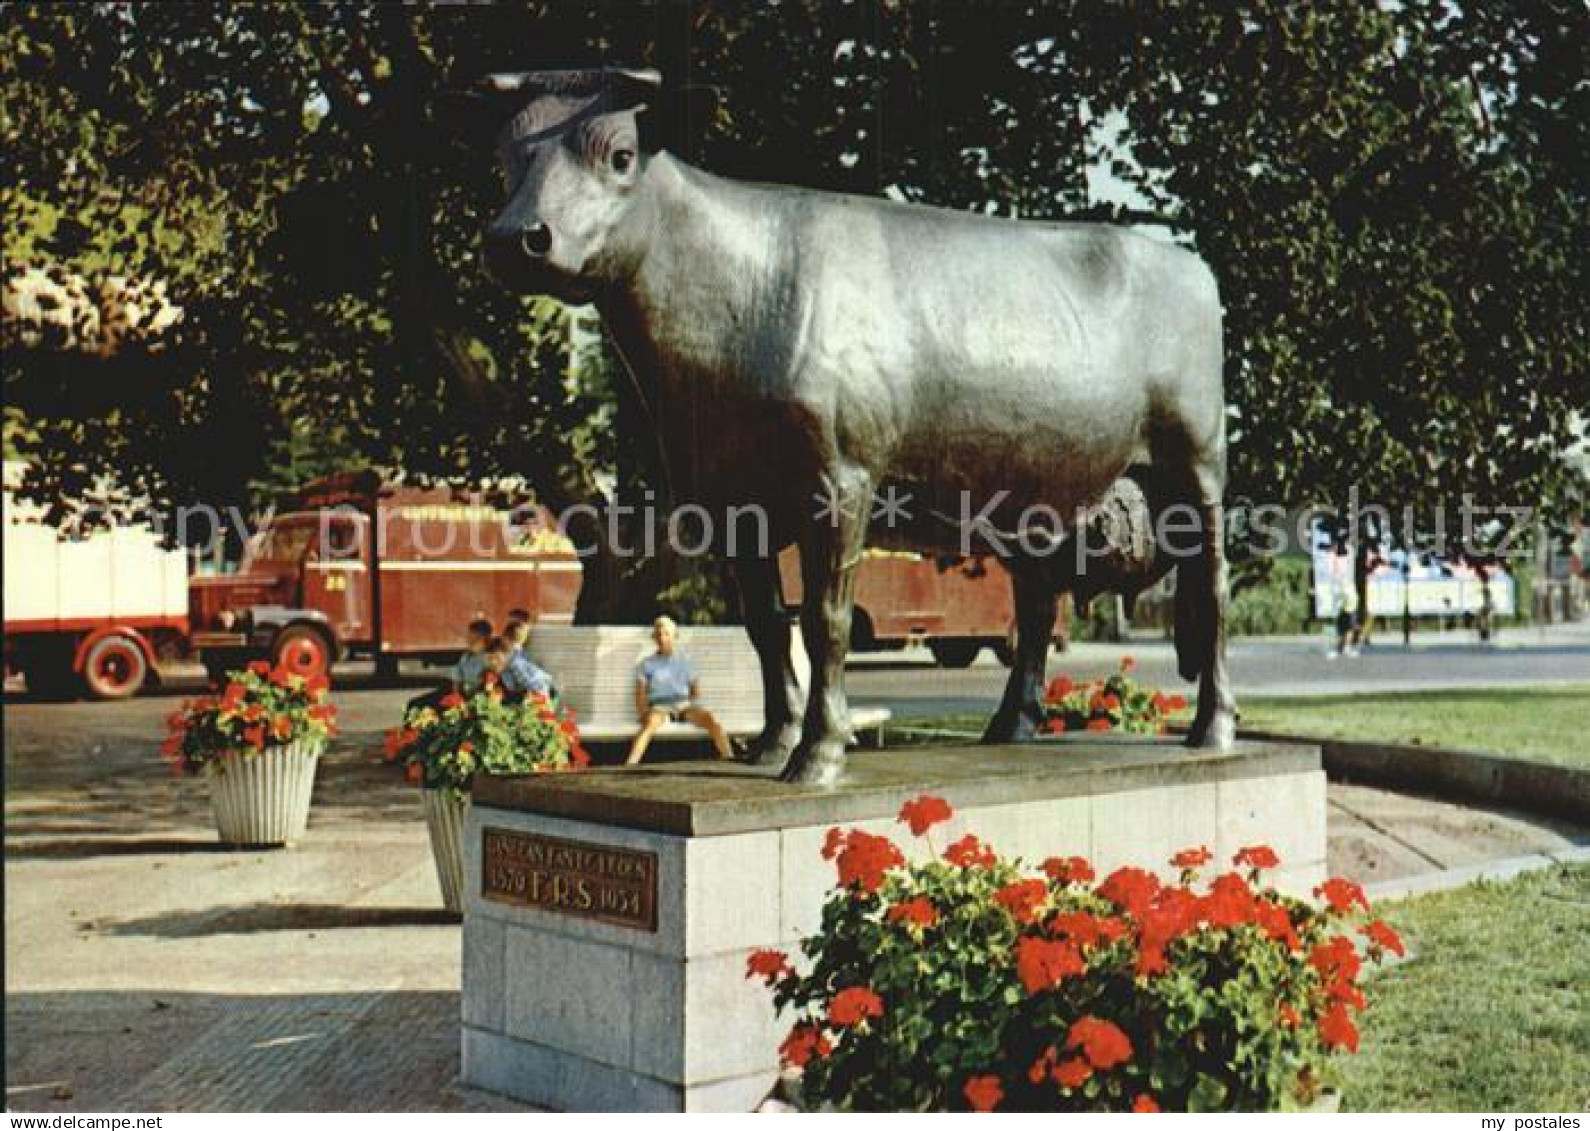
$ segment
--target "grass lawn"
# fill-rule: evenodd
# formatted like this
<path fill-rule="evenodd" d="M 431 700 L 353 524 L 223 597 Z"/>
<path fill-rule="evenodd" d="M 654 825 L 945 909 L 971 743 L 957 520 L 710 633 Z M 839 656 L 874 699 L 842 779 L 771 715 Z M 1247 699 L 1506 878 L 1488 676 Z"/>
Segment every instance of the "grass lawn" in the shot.
<path fill-rule="evenodd" d="M 1244 697 L 1241 701 L 1242 727 L 1320 737 L 1443 747 L 1484 752 L 1590 770 L 1590 745 L 1585 736 L 1585 722 L 1590 719 L 1590 684 L 1577 686 L 1359 694 L 1317 697 Z"/>
<path fill-rule="evenodd" d="M 1360 1054 L 1342 1058 L 1339 1071 L 1346 1110 L 1578 1112 L 1590 1111 L 1590 865 L 1540 871 L 1504 884 L 1482 884 L 1376 907 L 1412 944 L 1412 959 L 1369 980 Z"/>

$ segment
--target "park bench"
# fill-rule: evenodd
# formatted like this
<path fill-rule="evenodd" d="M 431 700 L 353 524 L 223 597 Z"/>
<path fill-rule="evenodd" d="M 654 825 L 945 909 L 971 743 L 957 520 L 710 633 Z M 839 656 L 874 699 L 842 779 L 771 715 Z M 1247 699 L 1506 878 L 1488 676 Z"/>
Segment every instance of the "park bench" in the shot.
<path fill-rule="evenodd" d="M 634 694 L 636 664 L 655 651 L 650 626 L 588 626 L 538 625 L 533 629 L 527 650 L 534 661 L 552 675 L 562 703 L 575 712 L 582 737 L 588 742 L 629 741 L 638 730 Z M 764 723 L 759 659 L 742 627 L 680 627 L 678 649 L 692 662 L 701 690 L 701 705 L 712 711 L 729 735 L 742 738 L 759 734 Z M 888 708 L 852 707 L 852 725 L 858 739 L 866 735 L 879 742 L 884 723 L 892 716 Z M 654 741 L 704 740 L 705 730 L 685 722 L 669 722 L 656 733 Z M 796 669 L 803 686 L 809 678 L 809 664 L 798 629 L 792 635 Z"/>

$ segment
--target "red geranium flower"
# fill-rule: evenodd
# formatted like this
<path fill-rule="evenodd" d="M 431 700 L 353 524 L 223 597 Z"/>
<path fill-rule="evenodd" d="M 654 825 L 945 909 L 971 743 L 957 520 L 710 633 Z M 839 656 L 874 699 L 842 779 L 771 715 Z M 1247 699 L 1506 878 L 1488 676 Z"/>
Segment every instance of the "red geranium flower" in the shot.
<path fill-rule="evenodd" d="M 1076 855 L 1068 858 L 1052 857 L 1045 860 L 1042 865 L 1042 869 L 1053 882 L 1062 884 L 1091 882 L 1096 876 L 1091 864 L 1084 858 Z"/>
<path fill-rule="evenodd" d="M 1161 1108 L 1150 1094 L 1140 1094 L 1135 1098 L 1132 1108 L 1132 1113 L 1161 1113 Z"/>
<path fill-rule="evenodd" d="M 1254 905 L 1253 919 L 1272 941 L 1285 943 L 1289 951 L 1296 951 L 1301 945 L 1289 912 L 1282 905 L 1266 901 L 1259 901 Z"/>
<path fill-rule="evenodd" d="M 938 913 L 932 902 L 925 897 L 917 897 L 890 907 L 885 918 L 891 922 L 906 922 L 925 929 L 934 925 L 938 919 Z"/>
<path fill-rule="evenodd" d="M 858 1024 L 870 1018 L 882 1017 L 884 1010 L 884 1004 L 881 998 L 868 987 L 849 987 L 836 994 L 830 1003 L 828 1017 L 830 1023 L 837 1027 L 846 1027 Z"/>
<path fill-rule="evenodd" d="M 984 1113 L 993 1111 L 1003 1098 L 1003 1089 L 997 1077 L 990 1075 L 982 1075 L 968 1079 L 963 1088 L 963 1093 L 968 1103 L 974 1112 Z"/>
<path fill-rule="evenodd" d="M 992 867 L 998 860 L 992 849 L 984 845 L 975 835 L 968 834 L 945 849 L 944 859 L 950 863 L 960 867 Z"/>
<path fill-rule="evenodd" d="M 887 838 L 866 833 L 859 830 L 851 830 L 835 839 L 834 832 L 830 832 L 824 855 L 835 859 L 840 885 L 853 886 L 868 894 L 876 892 L 881 885 L 887 870 L 904 865 L 904 857 L 896 846 Z"/>
<path fill-rule="evenodd" d="M 330 685 L 329 678 L 323 674 L 311 677 L 306 684 L 306 690 L 314 698 L 321 698 L 329 691 Z"/>
<path fill-rule="evenodd" d="M 785 953 L 774 949 L 758 949 L 751 954 L 747 961 L 746 978 L 761 977 L 769 986 L 786 975 L 795 973 Z"/>
<path fill-rule="evenodd" d="M 252 674 L 264 678 L 268 678 L 271 673 L 271 666 L 267 661 L 261 660 L 256 660 L 247 663 L 247 671 Z"/>
<path fill-rule="evenodd" d="M 1375 920 L 1360 928 L 1360 932 L 1375 946 L 1403 957 L 1406 952 L 1404 943 L 1396 931 L 1383 921 Z"/>
<path fill-rule="evenodd" d="M 1194 848 L 1188 848 L 1181 851 L 1171 858 L 1170 863 L 1175 867 L 1185 870 L 1197 869 L 1212 860 L 1212 853 L 1205 845 Z"/>
<path fill-rule="evenodd" d="M 1314 896 L 1323 898 L 1333 910 L 1343 913 L 1349 912 L 1355 904 L 1368 911 L 1369 905 L 1362 888 L 1355 882 L 1341 878 L 1330 878 L 1314 889 Z"/>
<path fill-rule="evenodd" d="M 1233 865 L 1240 867 L 1246 866 L 1258 870 L 1272 869 L 1279 866 L 1280 860 L 1276 853 L 1268 846 L 1259 845 L 1241 848 L 1233 858 Z"/>
<path fill-rule="evenodd" d="M 1128 911 L 1140 920 L 1161 887 L 1157 877 L 1143 869 L 1129 866 L 1118 869 L 1105 879 L 1098 888 L 1098 893 Z"/>
<path fill-rule="evenodd" d="M 1075 683 L 1066 675 L 1057 675 L 1048 684 L 1045 691 L 1045 697 L 1049 700 L 1057 700 L 1067 696 L 1075 687 Z"/>
<path fill-rule="evenodd" d="M 1055 915 L 1048 921 L 1048 928 L 1055 933 L 1069 938 L 1079 946 L 1087 948 L 1114 941 L 1126 935 L 1127 927 L 1121 920 L 1084 911 L 1073 911 Z"/>
<path fill-rule="evenodd" d="M 1356 1053 L 1359 1045 L 1359 1035 L 1357 1027 L 1343 1004 L 1338 1002 L 1331 1005 L 1319 1021 L 1318 1028 L 1321 1039 L 1327 1048 L 1345 1048 L 1349 1051 Z"/>
<path fill-rule="evenodd" d="M 817 1027 L 808 1023 L 802 1023 L 794 1026 L 780 1047 L 780 1055 L 784 1064 L 803 1069 L 812 1059 L 827 1056 L 832 1050 L 831 1042 Z"/>
<path fill-rule="evenodd" d="M 1309 964 L 1315 968 L 1328 983 L 1340 980 L 1351 982 L 1356 979 L 1361 969 L 1361 961 L 1350 939 L 1338 934 L 1327 942 L 1316 945 L 1310 953 Z"/>
<path fill-rule="evenodd" d="M 1131 1059 L 1133 1051 L 1131 1043 L 1125 1032 L 1112 1022 L 1091 1016 L 1085 1016 L 1072 1024 L 1068 1034 L 1066 1048 L 1074 1050 L 1080 1049 L 1092 1067 L 1098 1070 L 1106 1070 Z"/>
<path fill-rule="evenodd" d="M 1057 1064 L 1052 1071 L 1052 1076 L 1055 1082 L 1068 1089 L 1080 1088 L 1094 1072 L 1084 1057 L 1073 1057 Z"/>
<path fill-rule="evenodd" d="M 261 725 L 256 725 L 245 728 L 243 735 L 244 741 L 258 749 L 263 749 L 265 742 L 265 727 Z"/>
<path fill-rule="evenodd" d="M 1106 731 L 1112 729 L 1113 723 L 1107 718 L 1096 718 L 1090 720 L 1087 724 L 1086 729 L 1091 732 L 1097 732 Z"/>
<path fill-rule="evenodd" d="M 903 804 L 899 814 L 899 820 L 907 824 L 914 835 L 921 836 L 934 825 L 949 820 L 953 812 L 947 802 L 937 796 L 923 795 Z"/>
<path fill-rule="evenodd" d="M 1301 1024 L 1301 1017 L 1295 1008 L 1289 1003 L 1282 1002 L 1278 1011 L 1278 1018 L 1281 1026 L 1287 1028 L 1295 1028 Z"/>
<path fill-rule="evenodd" d="M 448 710 L 463 706 L 466 701 L 462 695 L 456 691 L 451 691 L 439 701 L 439 706 L 444 710 Z"/>
<path fill-rule="evenodd" d="M 1034 994 L 1053 987 L 1066 977 L 1079 975 L 1085 971 L 1086 965 L 1077 946 L 1069 941 L 1060 941 L 1030 936 L 1022 936 L 1017 943 L 1017 966 L 1018 976 L 1029 994 Z"/>
<path fill-rule="evenodd" d="M 1044 881 L 1036 879 L 1023 879 L 1009 883 L 995 892 L 994 899 L 1010 913 L 1019 923 L 1028 924 L 1033 922 L 1039 910 L 1047 900 L 1049 889 Z"/>
<path fill-rule="evenodd" d="M 284 742 L 292 736 L 293 725 L 291 718 L 284 714 L 278 714 L 271 719 L 270 728 L 271 736 L 279 741 Z"/>
<path fill-rule="evenodd" d="M 1246 880 L 1235 872 L 1223 874 L 1212 881 L 1209 892 L 1202 900 L 1202 914 L 1212 927 L 1229 928 L 1252 921 L 1255 915 L 1256 900 Z"/>

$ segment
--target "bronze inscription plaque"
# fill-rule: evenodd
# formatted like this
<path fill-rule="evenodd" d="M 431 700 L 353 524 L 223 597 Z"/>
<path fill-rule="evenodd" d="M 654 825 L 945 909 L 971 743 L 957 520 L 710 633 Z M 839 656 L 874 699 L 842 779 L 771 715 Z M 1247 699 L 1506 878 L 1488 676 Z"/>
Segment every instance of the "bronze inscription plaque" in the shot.
<path fill-rule="evenodd" d="M 657 930 L 657 856 L 652 853 L 488 827 L 483 830 L 482 857 L 482 897 L 500 903 L 534 908 L 650 932 Z"/>

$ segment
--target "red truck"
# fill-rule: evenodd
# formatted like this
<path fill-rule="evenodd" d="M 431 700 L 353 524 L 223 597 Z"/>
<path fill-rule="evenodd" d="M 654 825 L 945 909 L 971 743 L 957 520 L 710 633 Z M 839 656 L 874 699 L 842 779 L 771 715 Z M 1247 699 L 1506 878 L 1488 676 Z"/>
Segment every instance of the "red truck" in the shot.
<path fill-rule="evenodd" d="M 466 623 L 482 615 L 499 625 L 513 610 L 524 610 L 535 621 L 570 623 L 581 585 L 581 566 L 573 548 L 542 511 L 525 508 L 512 512 L 482 502 L 479 493 L 392 486 L 373 474 L 331 476 L 304 489 L 252 539 L 238 573 L 193 579 L 190 584 L 191 642 L 212 675 L 254 658 L 266 658 L 305 675 L 324 674 L 338 659 L 368 657 L 389 671 L 401 657 L 439 660 L 457 657 Z"/>
<path fill-rule="evenodd" d="M 851 636 L 852 652 L 895 650 L 914 642 L 925 643 L 935 660 L 946 668 L 969 667 L 983 647 L 991 647 L 1002 663 L 1011 663 L 1014 623 L 1014 610 L 1008 575 L 995 559 L 983 556 L 937 558 L 909 552 L 868 550 L 858 568 Z M 781 577 L 786 602 L 800 601 L 801 583 L 797 553 L 790 549 L 780 557 Z M 1057 621 L 1055 641 L 1063 644 L 1062 620 Z"/>

